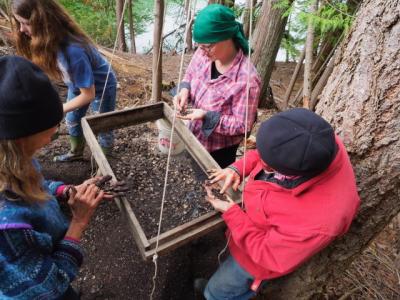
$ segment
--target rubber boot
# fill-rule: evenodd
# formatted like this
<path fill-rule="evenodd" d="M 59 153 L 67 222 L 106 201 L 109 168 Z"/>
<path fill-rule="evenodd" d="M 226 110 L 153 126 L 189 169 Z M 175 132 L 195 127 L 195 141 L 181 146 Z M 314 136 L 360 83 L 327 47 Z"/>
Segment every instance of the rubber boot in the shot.
<path fill-rule="evenodd" d="M 68 153 L 56 156 L 52 159 L 56 162 L 68 162 L 72 161 L 81 160 L 83 159 L 83 153 L 85 145 L 85 140 L 83 136 L 73 137 L 75 136 L 69 136 L 70 141 L 71 149 Z"/>
<path fill-rule="evenodd" d="M 105 156 L 108 157 L 112 157 L 112 147 L 107 147 L 101 146 L 101 149 Z"/>

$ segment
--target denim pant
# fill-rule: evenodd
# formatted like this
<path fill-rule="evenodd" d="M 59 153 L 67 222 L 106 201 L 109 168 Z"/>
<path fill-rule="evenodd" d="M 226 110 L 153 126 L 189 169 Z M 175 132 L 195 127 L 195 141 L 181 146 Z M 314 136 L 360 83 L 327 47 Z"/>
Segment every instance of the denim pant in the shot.
<path fill-rule="evenodd" d="M 252 283 L 254 278 L 237 263 L 234 258 L 230 255 L 220 266 L 210 279 L 204 291 L 204 295 L 207 300 L 246 300 L 256 295 L 256 293 L 250 289 Z"/>
<path fill-rule="evenodd" d="M 107 112 L 115 110 L 116 102 L 116 86 L 109 86 L 104 93 L 104 97 L 100 109 L 100 97 L 96 97 L 90 104 L 70 112 L 66 113 L 66 124 L 68 129 L 69 135 L 76 137 L 83 136 L 83 133 L 81 125 L 81 119 L 85 116 L 89 106 L 94 113 L 99 113 Z M 99 144 L 103 147 L 108 148 L 112 147 L 114 138 L 112 131 L 108 132 L 103 132 L 98 134 Z M 69 88 L 68 93 L 67 102 L 77 96 Z"/>

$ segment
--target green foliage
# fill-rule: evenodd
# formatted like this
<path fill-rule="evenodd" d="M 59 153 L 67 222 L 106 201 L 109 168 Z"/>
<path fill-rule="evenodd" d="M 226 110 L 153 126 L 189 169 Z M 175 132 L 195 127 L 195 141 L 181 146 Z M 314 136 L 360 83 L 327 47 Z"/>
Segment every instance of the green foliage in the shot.
<path fill-rule="evenodd" d="M 342 3 L 342 1 L 336 1 L 333 0 L 329 1 L 324 1 L 325 4 L 320 6 L 318 10 L 314 15 L 308 12 L 306 7 L 303 7 L 299 14 L 299 18 L 302 22 L 307 23 L 311 21 L 317 31 L 322 35 L 327 33 L 331 31 L 342 30 L 346 31 L 350 28 L 353 18 L 350 14 L 348 6 L 346 3 Z M 309 3 L 311 1 L 305 1 L 305 3 Z"/>
<path fill-rule="evenodd" d="M 289 0 L 279 0 L 275 3 L 274 8 L 285 10 L 284 16 L 291 16 L 291 21 L 287 26 L 286 31 L 281 46 L 284 49 L 289 52 L 289 56 L 293 57 L 299 51 L 295 50 L 299 48 L 304 44 L 308 24 L 310 20 L 314 27 L 316 44 L 317 43 L 328 37 L 332 37 L 332 32 L 347 32 L 352 24 L 354 11 L 351 10 L 346 0 L 320 0 L 318 10 L 312 14 L 308 11 L 315 0 L 296 0 L 291 6 Z M 339 37 L 333 37 L 332 43 L 336 42 Z"/>
<path fill-rule="evenodd" d="M 293 8 L 292 1 L 288 0 L 277 0 L 273 6 L 273 8 L 282 10 L 284 13 L 283 12 L 283 17 L 287 17 L 293 12 Z"/>
<path fill-rule="evenodd" d="M 98 0 L 94 1 L 90 1 L 70 0 L 60 0 L 61 3 L 75 19 L 79 25 L 83 28 L 94 41 L 105 46 L 112 46 L 115 38 L 116 31 L 115 10 L 112 4 L 108 3 L 108 1 L 102 1 Z"/>
<path fill-rule="evenodd" d="M 115 41 L 117 28 L 115 6 L 115 1 L 111 0 L 95 0 L 91 1 L 87 0 L 61 0 L 61 2 L 78 23 L 88 34 L 95 42 L 105 46 L 112 47 Z M 135 35 L 143 33 L 148 25 L 148 23 L 152 21 L 153 5 L 153 1 L 145 0 L 133 0 L 133 14 Z M 124 19 L 126 27 L 128 23 L 128 5 L 126 6 Z"/>

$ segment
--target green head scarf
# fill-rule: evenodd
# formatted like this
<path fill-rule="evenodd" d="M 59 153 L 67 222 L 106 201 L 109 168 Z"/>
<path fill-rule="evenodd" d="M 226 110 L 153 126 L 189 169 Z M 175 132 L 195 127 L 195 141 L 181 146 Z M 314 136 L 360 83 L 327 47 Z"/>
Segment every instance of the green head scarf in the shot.
<path fill-rule="evenodd" d="M 243 51 L 247 55 L 249 52 L 249 47 L 248 42 L 244 35 L 242 24 L 236 21 L 233 11 L 227 7 L 219 4 L 210 4 L 199 12 L 195 20 L 193 32 L 193 37 L 195 42 L 203 44 L 214 43 L 232 38 Z"/>

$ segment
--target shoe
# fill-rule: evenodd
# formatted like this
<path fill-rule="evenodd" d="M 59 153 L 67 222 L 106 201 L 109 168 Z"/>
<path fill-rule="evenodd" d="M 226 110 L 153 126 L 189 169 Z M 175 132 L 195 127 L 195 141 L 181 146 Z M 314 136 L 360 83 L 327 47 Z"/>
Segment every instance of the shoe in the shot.
<path fill-rule="evenodd" d="M 107 147 L 101 146 L 101 149 L 105 156 L 112 156 L 112 147 Z"/>
<path fill-rule="evenodd" d="M 193 286 L 195 294 L 195 299 L 201 300 L 199 299 L 205 299 L 203 295 L 204 295 L 204 291 L 207 285 L 208 281 L 207 279 L 203 278 L 196 278 L 194 281 Z"/>
<path fill-rule="evenodd" d="M 81 154 L 75 154 L 71 152 L 68 152 L 68 153 L 56 156 L 53 159 L 54 162 L 70 162 L 74 161 L 83 160 L 83 155 Z"/>
<path fill-rule="evenodd" d="M 53 159 L 54 162 L 69 162 L 83 159 L 83 153 L 85 145 L 85 140 L 82 135 L 77 137 L 73 136 L 69 136 L 70 143 L 71 149 L 68 153 L 56 156 Z"/>

